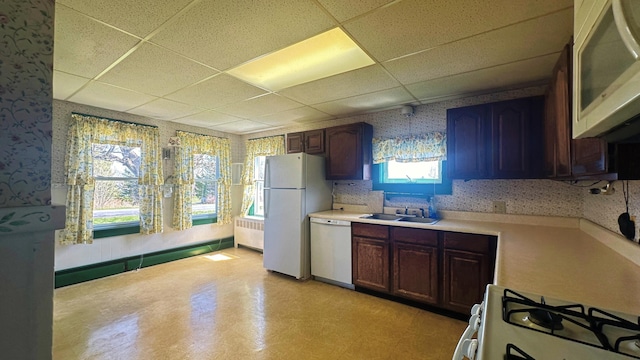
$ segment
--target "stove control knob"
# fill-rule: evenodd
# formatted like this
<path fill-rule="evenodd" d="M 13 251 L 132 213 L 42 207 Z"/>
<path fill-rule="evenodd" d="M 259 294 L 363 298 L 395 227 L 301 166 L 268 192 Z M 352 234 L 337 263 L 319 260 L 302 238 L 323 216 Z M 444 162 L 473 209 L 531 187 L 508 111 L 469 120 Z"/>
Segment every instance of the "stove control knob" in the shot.
<path fill-rule="evenodd" d="M 469 320 L 469 326 L 475 330 L 476 332 L 479 328 L 480 324 L 480 314 L 475 314 L 471 316 Z"/>
<path fill-rule="evenodd" d="M 473 360 L 475 359 L 478 345 L 478 340 L 476 339 L 467 339 L 463 341 L 462 345 L 463 355 L 467 357 L 469 360 Z"/>
<path fill-rule="evenodd" d="M 483 313 L 482 312 L 483 303 L 479 303 L 481 304 L 477 304 L 473 305 L 472 309 L 471 310 L 471 315 L 479 314 Z"/>

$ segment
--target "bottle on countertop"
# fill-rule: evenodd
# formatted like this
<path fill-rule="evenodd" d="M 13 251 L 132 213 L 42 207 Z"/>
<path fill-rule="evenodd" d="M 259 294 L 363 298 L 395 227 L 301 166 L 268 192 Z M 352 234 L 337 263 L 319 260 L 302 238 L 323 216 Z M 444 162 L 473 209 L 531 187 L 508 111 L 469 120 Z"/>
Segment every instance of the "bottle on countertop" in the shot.
<path fill-rule="evenodd" d="M 431 196 L 428 201 L 429 205 L 428 206 L 428 216 L 429 218 L 438 219 L 438 218 L 435 201 L 435 197 Z"/>

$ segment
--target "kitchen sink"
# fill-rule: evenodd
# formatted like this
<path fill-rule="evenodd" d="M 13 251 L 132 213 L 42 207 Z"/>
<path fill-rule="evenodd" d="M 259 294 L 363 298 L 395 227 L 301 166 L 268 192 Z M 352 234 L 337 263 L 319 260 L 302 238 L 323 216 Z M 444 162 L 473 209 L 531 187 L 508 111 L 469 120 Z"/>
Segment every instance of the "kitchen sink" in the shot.
<path fill-rule="evenodd" d="M 415 217 L 402 217 L 398 220 L 400 221 L 407 222 L 412 222 L 428 224 L 434 224 L 439 221 L 438 220 L 438 219 L 431 218 Z"/>
<path fill-rule="evenodd" d="M 375 213 L 377 214 L 365 215 L 360 218 L 369 219 L 386 220 L 390 220 L 395 221 L 399 220 L 401 217 L 391 214 Z"/>

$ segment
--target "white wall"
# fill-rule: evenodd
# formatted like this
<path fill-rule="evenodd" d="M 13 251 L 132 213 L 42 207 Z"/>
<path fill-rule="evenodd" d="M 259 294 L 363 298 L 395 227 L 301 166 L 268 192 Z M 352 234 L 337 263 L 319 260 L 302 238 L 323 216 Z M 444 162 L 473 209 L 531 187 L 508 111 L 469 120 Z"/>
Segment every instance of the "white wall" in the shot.
<path fill-rule="evenodd" d="M 55 271 L 128 257 L 221 239 L 233 236 L 233 224 L 220 225 L 216 224 L 199 225 L 183 231 L 176 231 L 171 228 L 173 203 L 172 198 L 163 198 L 163 216 L 164 230 L 162 234 L 144 235 L 134 234 L 96 239 L 93 244 L 65 245 L 55 244 Z M 139 116 L 58 100 L 53 101 L 53 144 L 52 199 L 53 203 L 64 204 L 66 200 L 66 187 L 64 183 L 64 162 L 67 132 L 71 113 L 75 112 L 157 126 L 159 127 L 161 144 L 167 144 L 169 136 L 175 136 L 175 130 L 181 130 L 231 139 L 232 162 L 241 162 L 244 150 L 240 148 L 242 143 L 239 136 L 172 122 L 161 121 Z M 238 214 L 241 204 L 241 187 L 232 185 L 232 214 Z M 163 167 L 165 178 L 173 173 L 173 160 L 164 160 Z"/>

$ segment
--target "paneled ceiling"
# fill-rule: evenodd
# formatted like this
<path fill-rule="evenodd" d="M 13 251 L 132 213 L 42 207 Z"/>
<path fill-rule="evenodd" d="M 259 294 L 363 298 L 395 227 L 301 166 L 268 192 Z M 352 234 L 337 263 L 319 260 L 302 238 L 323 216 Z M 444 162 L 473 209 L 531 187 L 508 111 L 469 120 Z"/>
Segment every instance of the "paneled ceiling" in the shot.
<path fill-rule="evenodd" d="M 542 83 L 548 80 L 559 53 L 571 37 L 573 25 L 573 0 L 362 0 L 356 1 L 323 0 L 56 0 L 53 91 L 54 98 L 237 134 L 243 134 L 410 105 L 417 105 L 465 95 Z M 228 73 L 232 68 L 336 27 L 340 27 L 375 61 L 373 65 L 273 92 L 241 81 Z"/>

